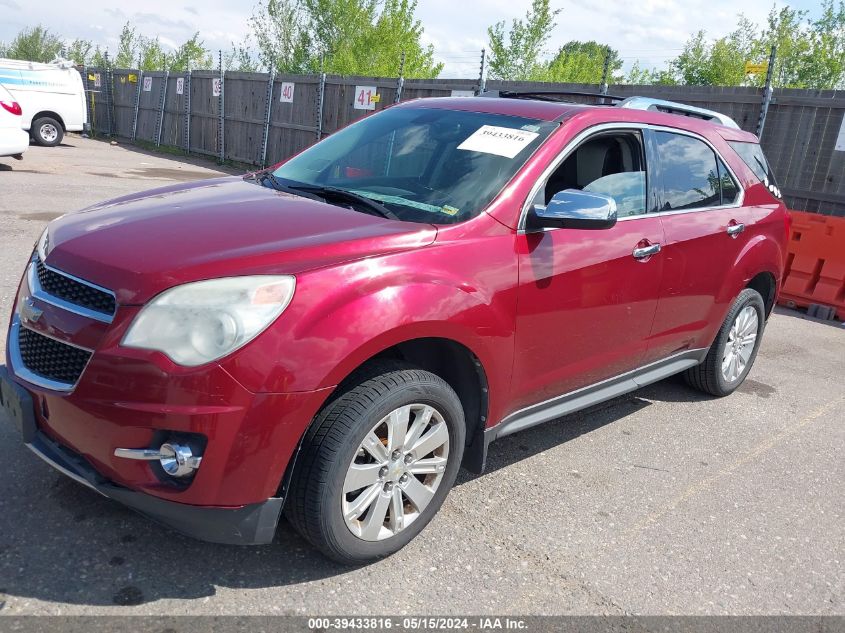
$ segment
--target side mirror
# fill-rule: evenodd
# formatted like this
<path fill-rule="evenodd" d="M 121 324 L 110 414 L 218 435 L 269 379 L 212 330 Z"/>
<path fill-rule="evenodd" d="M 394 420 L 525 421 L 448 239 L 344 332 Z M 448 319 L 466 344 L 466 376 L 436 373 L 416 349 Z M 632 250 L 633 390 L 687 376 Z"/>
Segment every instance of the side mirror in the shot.
<path fill-rule="evenodd" d="M 572 189 L 568 189 L 554 194 L 548 205 L 535 204 L 531 209 L 526 219 L 526 229 L 531 230 L 538 230 L 546 228 L 608 229 L 615 225 L 617 218 L 617 206 L 615 200 L 609 196 Z"/>

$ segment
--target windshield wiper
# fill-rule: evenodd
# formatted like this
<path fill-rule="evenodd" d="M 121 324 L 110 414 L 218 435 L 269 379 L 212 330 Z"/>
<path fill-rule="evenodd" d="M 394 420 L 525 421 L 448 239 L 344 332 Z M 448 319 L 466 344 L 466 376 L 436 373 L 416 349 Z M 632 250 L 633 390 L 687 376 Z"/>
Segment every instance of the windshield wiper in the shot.
<path fill-rule="evenodd" d="M 311 192 L 305 191 L 283 184 L 271 171 L 266 172 L 255 175 L 256 179 L 263 185 L 267 182 L 269 182 L 271 187 L 276 190 L 311 199 L 322 202 L 326 202 L 324 198 Z"/>
<path fill-rule="evenodd" d="M 370 198 L 347 190 L 329 186 L 307 185 L 283 185 L 282 186 L 296 191 L 314 194 L 324 199 L 334 198 L 336 200 L 342 200 L 359 205 L 371 213 L 388 219 L 397 220 L 401 220 L 398 216 L 387 208 L 386 206 Z"/>

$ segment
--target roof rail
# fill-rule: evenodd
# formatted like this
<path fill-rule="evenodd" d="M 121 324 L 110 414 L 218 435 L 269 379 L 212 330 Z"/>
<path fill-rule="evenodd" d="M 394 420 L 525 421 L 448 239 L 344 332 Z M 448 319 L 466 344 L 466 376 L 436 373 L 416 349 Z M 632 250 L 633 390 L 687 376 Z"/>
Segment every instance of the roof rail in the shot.
<path fill-rule="evenodd" d="M 573 96 L 586 97 L 594 97 L 598 99 L 606 99 L 610 101 L 624 101 L 625 97 L 603 94 L 599 92 L 555 90 L 493 90 L 483 92 L 478 96 L 489 97 L 524 99 L 532 99 L 558 102 L 567 100 L 561 97 Z"/>
<path fill-rule="evenodd" d="M 698 118 L 720 124 L 724 126 L 739 129 L 739 125 L 731 118 L 718 112 L 706 109 L 671 101 L 638 96 L 634 96 L 623 100 L 617 105 L 621 108 L 656 111 Z"/>

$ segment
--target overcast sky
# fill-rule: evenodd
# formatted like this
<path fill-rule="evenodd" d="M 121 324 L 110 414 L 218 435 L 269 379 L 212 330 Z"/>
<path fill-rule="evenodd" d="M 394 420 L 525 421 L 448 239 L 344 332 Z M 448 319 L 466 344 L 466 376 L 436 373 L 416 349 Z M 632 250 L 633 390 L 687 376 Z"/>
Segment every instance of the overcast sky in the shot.
<path fill-rule="evenodd" d="M 60 0 L 0 0 L 0 41 L 9 41 L 21 28 L 41 23 L 68 38 L 82 37 L 108 47 L 113 53 L 122 24 L 130 19 L 145 36 L 158 36 L 166 46 L 176 46 L 198 29 L 210 49 L 230 48 L 233 41 L 242 42 L 248 31 L 247 20 L 255 4 L 254 0 L 146 0 L 132 3 L 104 0 L 85 0 L 81 3 Z M 762 22 L 772 5 L 772 0 L 707 0 L 594 0 L 566 1 L 552 0 L 552 5 L 564 9 L 548 46 L 550 52 L 571 39 L 606 41 L 619 50 L 628 68 L 634 59 L 640 59 L 643 65 L 662 67 L 667 59 L 676 56 L 690 34 L 702 28 L 714 37 L 721 36 L 732 30 L 737 12 L 741 11 L 752 20 Z M 486 27 L 499 20 L 522 17 L 531 4 L 530 0 L 418 0 L 418 15 L 424 24 L 426 41 L 434 45 L 438 59 L 447 63 L 442 77 L 475 76 L 478 71 L 479 50 L 486 45 Z M 793 0 L 791 6 L 818 12 L 819 0 Z"/>

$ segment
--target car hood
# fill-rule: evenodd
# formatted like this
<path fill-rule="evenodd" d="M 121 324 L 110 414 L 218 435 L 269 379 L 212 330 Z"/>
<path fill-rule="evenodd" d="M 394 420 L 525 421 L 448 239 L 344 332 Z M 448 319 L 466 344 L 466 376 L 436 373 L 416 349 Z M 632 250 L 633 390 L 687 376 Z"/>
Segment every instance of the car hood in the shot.
<path fill-rule="evenodd" d="M 421 247 L 433 242 L 438 230 L 432 225 L 390 220 L 270 189 L 236 176 L 162 188 L 110 200 L 60 218 L 49 224 L 48 265 L 114 291 L 121 305 L 141 304 L 164 289 L 190 281 L 236 275 L 280 273 L 294 274 L 315 268 L 370 256 Z"/>

